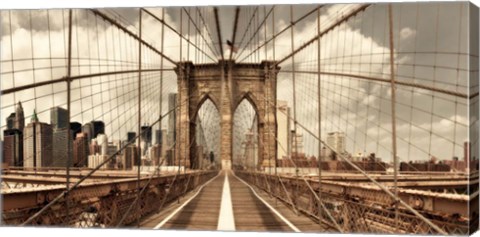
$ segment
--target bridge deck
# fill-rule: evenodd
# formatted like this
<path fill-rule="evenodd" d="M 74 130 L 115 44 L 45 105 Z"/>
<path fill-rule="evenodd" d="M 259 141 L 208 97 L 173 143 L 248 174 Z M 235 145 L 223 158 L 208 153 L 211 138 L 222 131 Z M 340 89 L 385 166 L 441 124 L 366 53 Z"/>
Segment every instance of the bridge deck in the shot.
<path fill-rule="evenodd" d="M 281 202 L 276 203 L 265 194 L 252 189 L 230 172 L 222 172 L 198 191 L 192 193 L 185 197 L 181 202 L 170 205 L 164 212 L 148 218 L 141 223 L 142 228 L 176 229 L 179 230 L 226 230 L 249 231 L 280 231 L 284 232 L 303 231 L 314 231 L 318 232 L 320 228 L 317 223 L 306 217 L 296 215 Z"/>

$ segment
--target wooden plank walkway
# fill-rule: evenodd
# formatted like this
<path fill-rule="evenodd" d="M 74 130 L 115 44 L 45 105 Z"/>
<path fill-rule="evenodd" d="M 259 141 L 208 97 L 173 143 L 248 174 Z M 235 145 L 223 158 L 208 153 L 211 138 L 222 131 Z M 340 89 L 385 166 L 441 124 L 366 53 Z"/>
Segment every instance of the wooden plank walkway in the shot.
<path fill-rule="evenodd" d="M 225 230 L 248 231 L 299 232 L 308 231 L 319 232 L 319 226 L 312 220 L 302 215 L 299 216 L 295 214 L 282 203 L 277 203 L 267 195 L 257 190 L 253 189 L 234 175 L 231 171 L 221 171 L 220 174 L 203 187 L 202 191 L 190 193 L 186 196 L 178 203 L 174 203 L 168 206 L 160 213 L 152 216 L 144 220 L 141 224 L 141 228 L 149 228 L 179 230 Z"/>

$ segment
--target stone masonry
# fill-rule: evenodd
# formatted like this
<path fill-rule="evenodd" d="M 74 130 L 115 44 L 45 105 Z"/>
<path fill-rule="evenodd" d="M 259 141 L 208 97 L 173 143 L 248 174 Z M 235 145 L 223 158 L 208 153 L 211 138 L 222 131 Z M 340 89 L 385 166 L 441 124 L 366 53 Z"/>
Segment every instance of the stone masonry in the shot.
<path fill-rule="evenodd" d="M 176 129 L 176 148 L 177 154 L 175 163 L 189 167 L 192 162 L 196 162 L 194 157 L 196 144 L 194 140 L 195 134 L 195 123 L 197 114 L 204 101 L 210 99 L 218 109 L 221 117 L 221 143 L 220 153 L 223 169 L 230 169 L 232 162 L 232 151 L 233 115 L 237 106 L 246 98 L 255 109 L 258 116 L 258 133 L 259 139 L 258 150 L 259 164 L 265 163 L 262 161 L 271 159 L 273 165 L 276 154 L 276 141 L 273 136 L 276 135 L 276 116 L 275 112 L 277 75 L 279 68 L 273 68 L 274 61 L 263 61 L 259 64 L 237 64 L 233 61 L 220 60 L 218 64 L 203 64 L 195 65 L 190 62 L 180 62 L 175 69 L 178 79 L 178 89 L 177 104 L 180 105 L 176 112 L 177 116 Z"/>

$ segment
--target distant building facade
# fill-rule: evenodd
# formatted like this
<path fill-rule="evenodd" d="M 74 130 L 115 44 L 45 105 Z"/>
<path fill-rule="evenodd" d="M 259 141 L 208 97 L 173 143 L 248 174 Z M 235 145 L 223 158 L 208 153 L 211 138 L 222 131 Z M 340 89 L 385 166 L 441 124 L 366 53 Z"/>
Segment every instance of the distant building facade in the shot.
<path fill-rule="evenodd" d="M 77 167 L 87 167 L 88 165 L 89 146 L 88 141 L 87 134 L 83 133 L 78 133 L 73 144 L 73 165 Z"/>
<path fill-rule="evenodd" d="M 3 156 L 3 162 L 8 164 L 10 166 L 19 166 L 19 167 L 23 166 L 23 134 L 21 130 L 15 129 L 8 129 L 4 131 Z"/>
<path fill-rule="evenodd" d="M 68 160 L 72 153 L 72 151 L 70 148 L 70 156 L 69 155 L 69 145 L 72 146 L 73 136 L 72 132 L 68 130 L 69 124 L 68 112 L 66 109 L 59 107 L 52 107 L 50 110 L 51 120 L 51 124 L 53 135 L 52 149 L 53 153 L 52 162 L 51 167 L 66 167 Z M 69 131 L 70 133 L 70 140 L 69 137 Z"/>
<path fill-rule="evenodd" d="M 31 120 L 31 121 L 24 129 L 24 167 L 50 167 L 52 164 L 52 126 L 48 124 L 40 122 L 37 116 L 35 110 Z"/>
<path fill-rule="evenodd" d="M 338 154 L 344 154 L 346 151 L 346 147 L 345 134 L 342 132 L 331 132 L 327 134 L 327 138 L 326 141 L 327 145 L 334 149 Z"/>

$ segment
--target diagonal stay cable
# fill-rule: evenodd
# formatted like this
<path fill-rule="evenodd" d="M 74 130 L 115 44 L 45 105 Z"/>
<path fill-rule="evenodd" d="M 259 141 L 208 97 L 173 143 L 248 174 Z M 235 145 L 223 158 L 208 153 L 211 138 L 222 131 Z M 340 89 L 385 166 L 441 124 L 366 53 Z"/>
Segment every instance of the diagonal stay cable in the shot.
<path fill-rule="evenodd" d="M 242 45 L 248 31 L 248 30 L 250 27 L 254 18 L 258 11 L 258 8 L 260 7 L 257 6 L 254 11 L 249 21 L 249 22 L 246 27 L 242 37 L 239 44 L 239 48 L 240 47 L 244 46 Z M 237 55 L 237 59 L 240 54 L 241 56 L 241 53 Z"/>
<path fill-rule="evenodd" d="M 299 52 L 301 51 L 309 45 L 320 39 L 321 37 L 329 32 L 352 17 L 361 12 L 371 5 L 372 4 L 364 4 L 362 5 L 341 18 L 319 34 L 318 34 L 308 41 L 299 47 L 283 58 L 277 61 L 272 67 L 273 68 L 284 62 L 295 55 Z"/>
<path fill-rule="evenodd" d="M 267 44 L 289 29 L 295 25 L 299 22 L 303 20 L 318 10 L 318 9 L 323 7 L 323 5 L 320 6 L 315 8 L 293 22 L 287 26 L 277 33 L 272 36 L 272 37 L 261 44 L 249 54 L 240 60 L 238 61 L 240 62 L 244 61 L 246 59 L 251 55 L 258 51 L 259 50 Z"/>
<path fill-rule="evenodd" d="M 197 45 L 193 43 L 186 37 L 171 26 L 151 12 L 144 8 L 142 8 L 143 11 L 152 17 L 159 22 L 164 25 L 171 30 L 176 34 L 182 38 L 188 43 L 198 50 L 198 51 L 202 53 L 213 61 L 215 61 L 213 58 L 201 49 Z M 190 15 L 189 15 L 185 8 L 181 8 L 186 11 L 189 18 L 191 21 Z"/>
<path fill-rule="evenodd" d="M 223 41 L 222 41 L 220 25 L 218 12 L 218 8 L 216 7 L 214 7 L 215 20 L 216 24 L 217 34 L 219 42 L 220 53 L 221 55 L 222 61 L 224 61 L 224 54 L 222 44 L 223 46 Z"/>
<path fill-rule="evenodd" d="M 205 44 L 213 54 L 214 56 L 216 53 L 208 43 L 206 38 L 205 38 L 204 34 L 202 34 L 200 29 L 197 24 L 192 18 L 190 12 L 185 9 L 187 8 L 183 8 L 184 11 L 187 15 L 190 21 L 193 25 L 197 31 L 198 33 L 205 43 Z M 214 61 L 216 61 L 204 52 L 202 51 L 205 55 Z M 204 26 L 205 28 L 205 25 Z"/>
<path fill-rule="evenodd" d="M 198 7 L 196 7 L 196 9 L 203 24 L 203 25 L 205 28 L 210 39 L 210 43 L 211 41 L 213 45 L 214 40 L 213 42 L 212 33 L 211 35 L 210 31 L 209 27 L 208 27 L 204 17 Z M 213 50 L 214 48 L 217 56 L 219 53 L 216 47 L 213 47 Z"/>
<path fill-rule="evenodd" d="M 90 9 L 93 13 L 101 17 L 102 18 L 106 21 L 120 29 L 132 37 L 139 42 L 152 50 L 164 58 L 168 61 L 175 65 L 177 64 L 174 60 L 169 57 L 165 55 L 160 51 L 142 39 L 137 35 L 132 32 L 125 27 L 118 23 L 116 20 L 112 19 L 108 16 L 100 11 L 96 9 Z"/>
<path fill-rule="evenodd" d="M 257 28 L 246 44 L 246 45 L 250 44 L 253 39 L 255 38 L 262 27 L 268 18 L 275 8 L 275 6 L 272 6 L 268 13 L 264 16 L 264 18 L 261 23 L 260 22 Z M 239 56 L 244 52 L 246 47 L 243 47 L 241 52 L 237 55 Z"/>
<path fill-rule="evenodd" d="M 235 45 L 235 40 L 237 31 L 238 21 L 240 9 L 240 7 L 236 7 L 235 16 L 233 31 L 232 42 L 232 49 L 230 51 L 229 60 L 233 59 L 232 58 L 234 45 Z"/>

